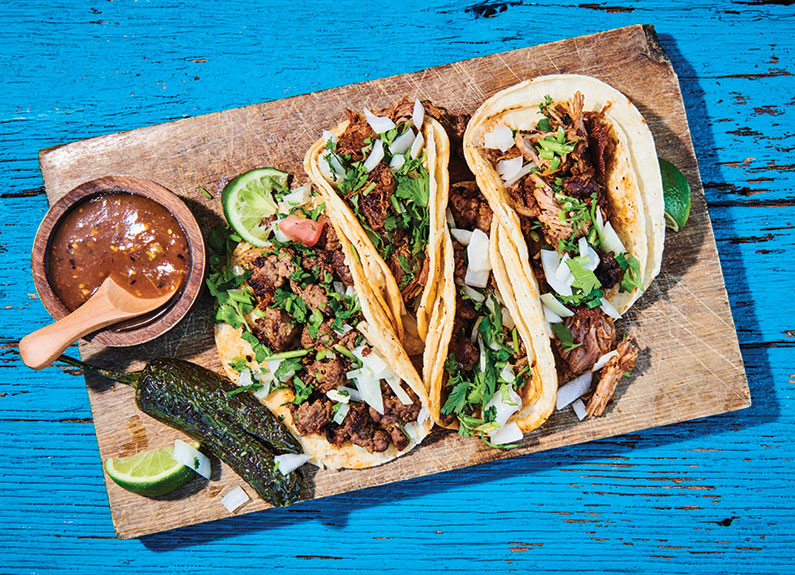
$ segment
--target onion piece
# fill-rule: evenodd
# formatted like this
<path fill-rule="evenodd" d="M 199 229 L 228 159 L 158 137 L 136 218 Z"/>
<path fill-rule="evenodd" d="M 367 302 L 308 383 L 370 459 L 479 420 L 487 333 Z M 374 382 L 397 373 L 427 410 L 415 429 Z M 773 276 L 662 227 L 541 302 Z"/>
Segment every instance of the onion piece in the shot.
<path fill-rule="evenodd" d="M 322 137 L 325 142 L 329 142 L 331 139 L 332 143 L 337 141 L 337 139 L 334 133 L 328 130 L 323 130 L 322 135 Z"/>
<path fill-rule="evenodd" d="M 302 205 L 308 202 L 311 197 L 311 187 L 309 184 L 305 184 L 292 190 L 282 198 L 281 202 L 286 204 L 291 207 Z"/>
<path fill-rule="evenodd" d="M 414 131 L 409 128 L 406 132 L 396 138 L 389 147 L 390 153 L 394 155 L 401 155 L 410 149 L 415 137 Z"/>
<path fill-rule="evenodd" d="M 587 417 L 587 411 L 584 403 L 582 399 L 578 399 L 572 403 L 572 407 L 579 420 L 581 421 Z"/>
<path fill-rule="evenodd" d="M 464 246 L 468 246 L 471 240 L 472 235 L 472 231 L 456 228 L 451 228 L 450 231 L 451 234 L 454 239 Z"/>
<path fill-rule="evenodd" d="M 563 296 L 572 296 L 572 286 L 556 280 L 555 276 L 560 264 L 560 259 L 556 251 L 552 250 L 547 250 L 541 249 L 540 254 L 543 269 L 547 282 L 554 291 Z"/>
<path fill-rule="evenodd" d="M 284 243 L 291 241 L 289 237 L 285 235 L 278 225 L 281 220 L 277 219 L 270 224 L 270 229 L 274 236 L 279 242 Z"/>
<path fill-rule="evenodd" d="M 450 209 L 448 207 L 445 214 L 447 223 L 450 228 L 454 228 L 456 227 L 456 223 L 455 222 L 454 217 Z"/>
<path fill-rule="evenodd" d="M 505 182 L 509 181 L 516 176 L 522 168 L 523 162 L 523 158 L 519 156 L 514 158 L 499 161 L 496 166 L 496 170 L 503 180 Z"/>
<path fill-rule="evenodd" d="M 410 397 L 400 384 L 401 380 L 397 375 L 392 376 L 383 378 L 395 394 L 399 401 L 404 405 L 410 405 L 412 402 Z"/>
<path fill-rule="evenodd" d="M 529 162 L 522 167 L 514 176 L 504 182 L 504 186 L 509 187 L 526 175 L 529 174 L 536 165 L 534 162 Z"/>
<path fill-rule="evenodd" d="M 421 130 L 424 120 L 425 114 L 425 110 L 422 104 L 419 99 L 415 99 L 412 116 L 413 125 L 416 127 L 418 131 Z"/>
<path fill-rule="evenodd" d="M 332 419 L 332 421 L 338 425 L 342 425 L 344 419 L 350 410 L 350 407 L 348 403 L 341 403 L 338 408 Z"/>
<path fill-rule="evenodd" d="M 564 283 L 567 285 L 572 285 L 573 281 L 573 275 L 567 263 L 571 258 L 568 253 L 565 253 L 561 259 L 558 268 L 555 273 L 555 279 L 560 282 Z"/>
<path fill-rule="evenodd" d="M 590 371 L 595 372 L 603 368 L 609 360 L 611 358 L 619 355 L 617 350 L 613 350 L 601 356 L 596 362 Z"/>
<path fill-rule="evenodd" d="M 582 257 L 588 257 L 589 263 L 583 267 L 593 272 L 601 262 L 598 254 L 589 244 L 586 237 L 582 236 L 578 242 L 579 255 Z"/>
<path fill-rule="evenodd" d="M 608 252 L 612 251 L 615 255 L 626 252 L 626 250 L 622 242 L 613 228 L 611 223 L 607 222 L 604 226 L 603 231 L 603 243 L 605 248 Z"/>
<path fill-rule="evenodd" d="M 285 476 L 297 469 L 309 460 L 309 455 L 303 454 L 291 454 L 286 454 L 278 455 L 273 458 L 276 463 L 278 463 L 278 470 Z"/>
<path fill-rule="evenodd" d="M 485 134 L 484 135 L 484 147 L 488 149 L 498 149 L 503 153 L 515 145 L 515 139 L 512 131 L 508 126 L 500 125 L 490 132 Z"/>
<path fill-rule="evenodd" d="M 574 316 L 574 312 L 568 309 L 551 294 L 547 293 L 540 296 L 542 303 L 553 312 L 563 318 Z"/>
<path fill-rule="evenodd" d="M 503 325 L 509 329 L 513 329 L 515 327 L 515 323 L 508 308 L 506 307 L 502 307 L 502 311 Z"/>
<path fill-rule="evenodd" d="M 365 108 L 363 110 L 366 121 L 377 134 L 381 134 L 395 128 L 395 124 L 390 118 L 377 116 L 372 113 L 369 109 Z"/>
<path fill-rule="evenodd" d="M 406 160 L 405 156 L 401 155 L 394 155 L 391 160 L 389 166 L 392 170 L 397 171 L 404 165 Z"/>
<path fill-rule="evenodd" d="M 485 300 L 485 296 L 479 292 L 466 285 L 461 288 L 469 297 L 475 301 L 479 302 L 483 302 Z"/>
<path fill-rule="evenodd" d="M 252 381 L 252 371 L 248 368 L 244 368 L 240 373 L 238 379 L 238 386 L 243 387 L 251 385 Z"/>
<path fill-rule="evenodd" d="M 334 389 L 326 392 L 326 396 L 331 400 L 340 403 L 345 404 L 349 403 L 350 399 L 351 399 L 349 394 L 345 394 L 341 393 L 338 389 Z"/>
<path fill-rule="evenodd" d="M 510 384 L 516 379 L 512 366 L 507 362 L 501 371 L 499 375 L 503 380 Z"/>
<path fill-rule="evenodd" d="M 181 440 L 175 440 L 172 458 L 176 461 L 191 469 L 206 479 L 210 479 L 211 475 L 211 463 L 208 457 L 190 445 Z"/>
<path fill-rule="evenodd" d="M 605 314 L 614 319 L 620 319 L 622 316 L 614 306 L 606 299 L 602 297 L 600 307 Z"/>
<path fill-rule="evenodd" d="M 560 387 L 557 392 L 556 410 L 561 410 L 567 406 L 587 392 L 591 385 L 593 376 L 592 372 L 586 372 Z"/>
<path fill-rule="evenodd" d="M 475 229 L 472 233 L 469 244 L 467 247 L 468 267 L 475 271 L 484 271 L 491 270 L 492 267 L 489 256 L 489 245 L 490 243 L 489 236 L 479 229 Z"/>
<path fill-rule="evenodd" d="M 348 393 L 351 401 L 355 401 L 362 402 L 363 400 L 358 390 L 356 389 L 343 386 L 337 386 L 337 390 L 341 392 L 343 391 Z"/>
<path fill-rule="evenodd" d="M 335 280 L 332 284 L 335 291 L 337 293 L 341 295 L 344 295 L 345 291 L 345 287 L 343 283 L 339 281 Z"/>
<path fill-rule="evenodd" d="M 517 424 L 513 422 L 510 422 L 505 424 L 502 428 L 489 434 L 490 440 L 493 444 L 500 445 L 511 443 L 514 443 L 522 440 L 523 434 Z"/>
<path fill-rule="evenodd" d="M 410 158 L 414 159 L 418 158 L 424 146 L 424 139 L 422 133 L 418 132 L 411 146 L 410 151 Z"/>
<path fill-rule="evenodd" d="M 542 305 L 545 319 L 549 324 L 556 323 L 562 323 L 564 319 L 553 311 L 548 308 L 545 304 Z"/>
<path fill-rule="evenodd" d="M 363 165 L 367 172 L 371 172 L 381 161 L 384 157 L 383 143 L 381 139 L 376 139 L 373 144 L 373 148 L 367 158 L 364 162 Z"/>
<path fill-rule="evenodd" d="M 509 384 L 502 384 L 494 394 L 489 402 L 485 406 L 484 411 L 488 411 L 490 408 L 494 407 L 496 411 L 495 422 L 502 427 L 512 415 L 520 410 L 522 403 L 520 397 Z M 503 397 L 507 393 L 508 398 Z"/>
<path fill-rule="evenodd" d="M 244 490 L 239 486 L 236 486 L 228 491 L 220 500 L 222 504 L 227 510 L 229 513 L 233 513 L 251 499 Z"/>
<path fill-rule="evenodd" d="M 482 288 L 487 288 L 490 274 L 490 270 L 482 271 L 473 271 L 468 266 L 464 280 L 465 284 L 473 287 Z"/>

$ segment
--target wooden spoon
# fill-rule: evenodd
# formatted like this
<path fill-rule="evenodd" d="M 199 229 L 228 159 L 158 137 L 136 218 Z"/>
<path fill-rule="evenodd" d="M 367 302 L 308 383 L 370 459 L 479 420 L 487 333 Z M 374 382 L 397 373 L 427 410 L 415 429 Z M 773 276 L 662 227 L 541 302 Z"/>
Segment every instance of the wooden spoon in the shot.
<path fill-rule="evenodd" d="M 19 344 L 19 351 L 24 363 L 34 369 L 41 369 L 49 365 L 73 343 L 82 337 L 106 326 L 139 316 L 157 309 L 169 301 L 175 293 L 176 288 L 163 296 L 147 299 L 137 297 L 131 294 L 108 277 L 96 291 L 83 305 L 59 320 L 24 337 Z"/>

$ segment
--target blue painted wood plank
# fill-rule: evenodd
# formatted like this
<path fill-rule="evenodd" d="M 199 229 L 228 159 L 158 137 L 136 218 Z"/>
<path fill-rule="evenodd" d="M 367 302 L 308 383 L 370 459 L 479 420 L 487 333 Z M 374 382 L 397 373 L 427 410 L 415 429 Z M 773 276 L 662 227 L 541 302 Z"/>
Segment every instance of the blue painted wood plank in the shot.
<path fill-rule="evenodd" d="M 0 571 L 12 573 L 69 572 L 91 569 L 112 573 L 262 571 L 311 573 L 426 570 L 459 572 L 554 571 L 575 572 L 780 573 L 795 563 L 791 518 L 795 507 L 792 485 L 795 327 L 792 323 L 795 168 L 793 164 L 793 78 L 795 9 L 785 3 L 737 2 L 612 1 L 603 4 L 500 2 L 373 2 L 366 5 L 343 0 L 333 3 L 274 2 L 247 6 L 229 2 L 103 2 L 3 3 L 0 10 L 0 77 L 0 314 Z M 640 22 L 653 24 L 678 70 L 754 404 L 745 411 L 303 504 L 289 510 L 260 513 L 125 542 L 114 539 L 83 380 L 54 369 L 36 374 L 19 365 L 12 342 L 49 319 L 32 294 L 28 256 L 36 226 L 47 209 L 35 155 L 45 146 L 398 73 Z"/>

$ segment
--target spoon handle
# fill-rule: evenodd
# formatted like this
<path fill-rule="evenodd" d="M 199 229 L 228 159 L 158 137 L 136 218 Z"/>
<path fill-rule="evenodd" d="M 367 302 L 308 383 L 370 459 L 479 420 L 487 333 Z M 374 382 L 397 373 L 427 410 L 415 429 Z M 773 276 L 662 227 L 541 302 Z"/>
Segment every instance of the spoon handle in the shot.
<path fill-rule="evenodd" d="M 73 343 L 82 337 L 97 330 L 120 321 L 146 312 L 146 310 L 137 313 L 121 312 L 113 307 L 105 294 L 98 290 L 96 294 L 85 303 L 74 311 L 59 320 L 25 336 L 19 343 L 19 352 L 24 363 L 34 369 L 41 369 L 48 366 L 56 359 Z"/>

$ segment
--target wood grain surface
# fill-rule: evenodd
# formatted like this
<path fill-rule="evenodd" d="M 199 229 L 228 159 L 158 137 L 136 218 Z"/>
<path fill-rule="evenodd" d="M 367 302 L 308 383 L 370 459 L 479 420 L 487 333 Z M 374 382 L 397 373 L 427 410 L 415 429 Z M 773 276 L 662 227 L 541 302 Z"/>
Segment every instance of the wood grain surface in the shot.
<path fill-rule="evenodd" d="M 679 88 L 678 80 L 651 27 L 634 26 L 479 58 L 402 75 L 183 120 L 47 149 L 39 155 L 47 197 L 52 202 L 85 180 L 121 173 L 154 180 L 181 195 L 206 222 L 205 230 L 223 214 L 219 199 L 208 200 L 200 189 L 217 190 L 218 184 L 252 167 L 273 166 L 295 174 L 298 183 L 306 179 L 301 168 L 304 155 L 322 130 L 337 123 L 346 109 L 385 108 L 405 95 L 432 101 L 456 113 L 472 113 L 490 95 L 523 79 L 551 73 L 581 73 L 598 77 L 625 93 L 641 109 L 655 136 L 659 154 L 680 166 L 692 184 L 693 202 L 689 224 L 682 233 L 668 235 L 663 272 L 620 326 L 635 337 L 643 351 L 632 377 L 617 388 L 617 400 L 605 416 L 580 423 L 570 409 L 554 414 L 541 429 L 526 436 L 517 450 L 492 450 L 477 440 L 437 429 L 419 448 L 393 462 L 372 469 L 335 471 L 307 469 L 304 499 L 317 498 L 500 459 L 747 407 L 750 399 Z M 212 481 L 164 498 L 140 498 L 105 479 L 116 533 L 123 539 L 229 516 L 219 500 L 228 489 L 243 482 L 224 466 Z M 182 435 L 137 411 L 132 389 L 113 388 L 89 375 L 89 395 L 102 459 L 130 455 L 143 449 L 164 445 Z M 103 366 L 137 365 L 149 358 L 177 356 L 220 371 L 216 348 L 208 337 L 211 305 L 206 297 L 177 330 L 141 347 L 120 350 L 85 344 L 82 357 Z M 242 512 L 260 511 L 268 505 L 256 498 Z"/>
<path fill-rule="evenodd" d="M 4 184 L 0 199 L 0 573 L 168 573 L 188 569 L 195 572 L 347 573 L 433 571 L 496 573 L 532 571 L 598 573 L 657 572 L 689 574 L 790 572 L 795 556 L 791 519 L 795 506 L 792 486 L 794 361 L 792 315 L 795 271 L 789 263 L 795 241 L 792 64 L 795 54 L 795 10 L 790 2 L 754 0 L 681 2 L 630 0 L 591 4 L 568 3 L 409 1 L 388 4 L 274 2 L 257 6 L 224 1 L 48 3 L 23 1 L 0 4 L 0 172 Z M 30 371 L 23 366 L 14 347 L 20 337 L 50 320 L 35 294 L 28 264 L 33 236 L 48 207 L 36 156 L 40 149 L 62 143 L 382 77 L 642 22 L 653 24 L 679 78 L 753 402 L 748 409 L 296 504 L 288 510 L 269 510 L 124 541 L 115 538 L 85 383 L 69 370 Z"/>

